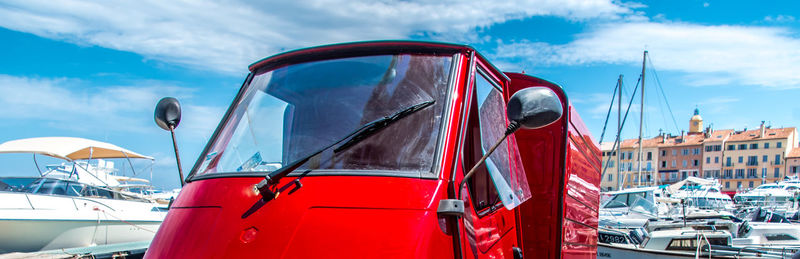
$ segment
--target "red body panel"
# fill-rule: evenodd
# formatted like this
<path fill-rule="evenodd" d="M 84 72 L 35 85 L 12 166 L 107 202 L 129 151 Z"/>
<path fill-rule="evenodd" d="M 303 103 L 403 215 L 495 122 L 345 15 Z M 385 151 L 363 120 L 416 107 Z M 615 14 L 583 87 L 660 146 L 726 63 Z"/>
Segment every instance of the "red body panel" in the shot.
<path fill-rule="evenodd" d="M 264 178 L 257 177 L 225 177 L 197 180 L 187 183 L 174 203 L 146 254 L 148 258 L 407 258 L 452 258 L 460 253 L 463 258 L 513 258 L 513 247 L 521 247 L 526 258 L 594 258 L 596 254 L 600 172 L 599 149 L 560 87 L 540 79 L 520 74 L 502 74 L 472 49 L 466 46 L 429 43 L 399 42 L 378 42 L 326 46 L 286 53 L 265 59 L 251 66 L 253 72 L 263 66 L 281 66 L 285 60 L 304 61 L 307 55 L 321 55 L 357 52 L 374 48 L 441 48 L 458 53 L 449 102 L 439 153 L 438 179 L 422 179 L 403 177 L 355 176 L 309 176 L 300 178 L 303 187 L 297 188 L 292 182 L 296 177 L 284 177 L 278 184 L 283 190 L 276 199 L 266 202 L 254 190 L 253 186 Z M 465 215 L 457 221 L 457 229 L 450 228 L 445 217 L 437 215 L 439 201 L 455 195 L 452 179 L 457 184 L 471 165 L 464 165 L 461 151 L 475 64 L 482 64 L 489 74 L 503 86 L 506 100 L 515 92 L 526 87 L 545 86 L 557 93 L 563 104 L 564 116 L 549 126 L 534 130 L 519 130 L 515 136 L 533 197 L 512 211 L 502 208 L 480 216 L 471 206 L 469 194 L 464 188 L 460 195 L 465 201 Z"/>

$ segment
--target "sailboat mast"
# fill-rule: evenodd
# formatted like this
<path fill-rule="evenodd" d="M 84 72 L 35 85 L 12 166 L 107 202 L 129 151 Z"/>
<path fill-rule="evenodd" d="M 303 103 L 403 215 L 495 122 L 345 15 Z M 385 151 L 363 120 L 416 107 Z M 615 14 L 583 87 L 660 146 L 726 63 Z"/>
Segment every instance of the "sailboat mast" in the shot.
<path fill-rule="evenodd" d="M 625 178 L 620 175 L 620 170 L 621 166 L 620 162 L 621 148 L 621 123 L 622 91 L 622 81 L 624 75 L 620 74 L 618 80 L 618 106 L 617 134 L 616 138 L 617 142 L 616 149 L 615 154 L 616 152 L 616 171 L 617 181 L 616 190 L 620 190 L 621 188 L 620 184 L 624 183 Z"/>
<path fill-rule="evenodd" d="M 639 147 L 637 160 L 638 174 L 638 182 L 641 187 L 642 180 L 642 171 L 641 164 L 643 156 L 642 134 L 643 122 L 644 107 L 645 87 L 645 71 L 646 57 L 648 52 L 645 49 L 643 56 L 642 69 L 641 92 L 640 115 L 640 120 L 638 141 Z"/>

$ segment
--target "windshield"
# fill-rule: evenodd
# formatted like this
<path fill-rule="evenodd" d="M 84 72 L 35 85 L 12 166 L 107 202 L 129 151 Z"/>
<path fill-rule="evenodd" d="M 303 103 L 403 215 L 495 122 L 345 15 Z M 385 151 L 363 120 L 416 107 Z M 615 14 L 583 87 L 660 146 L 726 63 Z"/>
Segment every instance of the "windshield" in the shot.
<path fill-rule="evenodd" d="M 419 103 L 434 101 L 433 105 L 418 111 L 340 152 L 328 149 L 296 170 L 313 169 L 315 174 L 333 170 L 337 174 L 401 174 L 415 176 L 432 172 L 434 158 L 450 75 L 452 56 L 415 55 L 403 54 L 345 58 L 317 61 L 291 65 L 267 71 L 259 71 L 247 86 L 204 157 L 195 174 L 262 173 L 274 171 L 337 141 L 363 125 Z"/>

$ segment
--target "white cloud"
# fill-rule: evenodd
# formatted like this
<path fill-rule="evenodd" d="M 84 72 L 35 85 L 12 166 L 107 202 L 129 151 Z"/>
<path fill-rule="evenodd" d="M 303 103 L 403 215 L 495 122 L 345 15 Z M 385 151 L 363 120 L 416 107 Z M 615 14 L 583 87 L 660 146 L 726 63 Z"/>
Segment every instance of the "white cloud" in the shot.
<path fill-rule="evenodd" d="M 497 56 L 507 58 L 521 58 L 536 65 L 640 64 L 642 52 L 645 48 L 650 51 L 650 57 L 657 69 L 683 72 L 687 74 L 686 83 L 690 85 L 715 85 L 736 82 L 740 84 L 782 88 L 800 88 L 800 58 L 800 40 L 790 31 L 784 28 L 745 26 L 711 26 L 681 23 L 628 22 L 626 23 L 607 23 L 596 27 L 588 32 L 577 35 L 576 40 L 562 45 L 555 45 L 539 42 L 530 42 L 500 43 L 496 52 Z"/>
<path fill-rule="evenodd" d="M 0 4 L 0 26 L 49 38 L 138 53 L 148 58 L 218 71 L 243 71 L 246 65 L 265 56 L 289 49 L 327 43 L 361 40 L 410 38 L 415 35 L 427 35 L 433 38 L 473 38 L 476 29 L 511 20 L 534 16 L 554 16 L 576 21 L 591 19 L 619 19 L 621 15 L 632 14 L 630 5 L 617 4 L 610 0 L 571 1 L 537 0 L 507 1 L 472 1 L 468 3 L 454 0 L 440 1 L 401 1 L 397 0 L 375 1 L 327 0 L 305 1 L 278 1 L 267 3 L 232 1 L 190 1 L 186 0 L 168 1 L 149 0 L 137 1 L 74 1 L 12 0 Z"/>
<path fill-rule="evenodd" d="M 795 17 L 790 15 L 778 15 L 774 17 L 772 16 L 766 16 L 764 19 L 764 21 L 769 22 L 786 23 L 793 22 L 795 21 Z"/>
<path fill-rule="evenodd" d="M 63 78 L 59 79 L 18 77 L 0 74 L 0 106 L 7 111 L 0 114 L 0 120 L 30 120 L 55 128 L 83 132 L 109 131 L 135 133 L 144 133 L 154 131 L 153 110 L 158 100 L 164 96 L 175 96 L 182 100 L 192 100 L 192 90 L 153 81 L 148 81 L 138 85 L 102 87 L 98 88 L 88 87 L 81 80 Z M 224 109 L 220 107 L 213 107 L 194 105 L 190 103 L 185 105 L 181 126 L 191 129 L 186 131 L 196 137 L 208 138 L 217 122 L 221 119 Z"/>

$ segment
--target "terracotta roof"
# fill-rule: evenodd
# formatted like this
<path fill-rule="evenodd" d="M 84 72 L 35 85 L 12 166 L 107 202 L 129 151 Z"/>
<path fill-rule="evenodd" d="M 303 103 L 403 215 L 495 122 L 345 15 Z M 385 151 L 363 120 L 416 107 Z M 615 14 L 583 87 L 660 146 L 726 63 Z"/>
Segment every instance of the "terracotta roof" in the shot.
<path fill-rule="evenodd" d="M 661 140 L 661 138 L 659 137 L 653 137 L 655 138 L 644 139 L 644 137 L 642 140 L 644 149 L 645 148 L 653 148 L 658 147 Z M 627 139 L 622 141 L 622 145 L 621 148 L 637 148 L 639 147 L 638 138 L 634 139 Z"/>
<path fill-rule="evenodd" d="M 789 158 L 791 158 L 800 157 L 800 147 L 796 147 L 798 148 L 793 148 L 786 157 Z"/>
<path fill-rule="evenodd" d="M 736 132 L 728 138 L 727 142 L 744 141 L 756 140 L 775 139 L 784 139 L 789 137 L 796 130 L 795 127 L 789 127 L 785 128 L 769 128 L 765 129 L 765 133 L 763 137 L 759 137 L 760 131 L 759 127 L 755 129 L 744 131 Z"/>
<path fill-rule="evenodd" d="M 724 140 L 726 136 L 730 135 L 735 131 L 732 129 L 725 129 L 721 130 L 717 130 L 713 131 L 709 137 L 705 138 L 704 142 L 720 141 Z"/>

